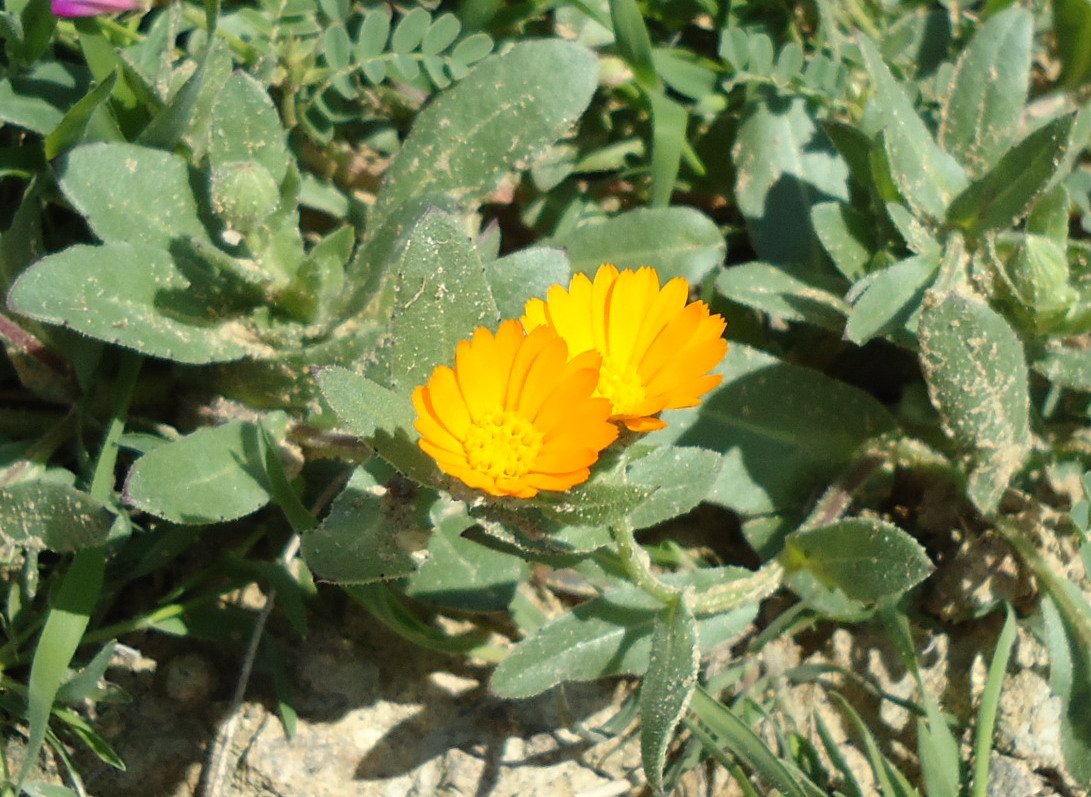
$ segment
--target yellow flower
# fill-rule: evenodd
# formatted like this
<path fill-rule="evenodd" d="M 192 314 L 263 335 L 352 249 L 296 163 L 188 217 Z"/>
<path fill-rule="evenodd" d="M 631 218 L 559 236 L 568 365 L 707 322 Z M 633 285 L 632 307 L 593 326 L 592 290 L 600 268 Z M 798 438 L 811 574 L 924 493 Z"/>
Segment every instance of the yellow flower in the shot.
<path fill-rule="evenodd" d="M 613 265 L 602 265 L 592 281 L 582 273 L 573 278 L 568 290 L 557 284 L 550 289 L 546 299 L 528 300 L 522 322 L 528 332 L 547 325 L 563 338 L 574 355 L 597 350 L 602 356 L 601 374 L 595 394 L 609 399 L 613 407 L 611 419 L 625 424 L 632 431 L 643 432 L 665 427 L 666 423 L 655 417 L 661 410 L 696 406 L 701 396 L 718 385 L 722 377 L 708 373 L 725 355 L 729 344 L 721 337 L 726 325 L 723 318 L 700 301 L 687 304 L 689 288 L 686 280 L 676 277 L 660 288 L 658 273 L 652 268 L 619 271 Z"/>
<path fill-rule="evenodd" d="M 435 459 L 440 469 L 470 486 L 498 496 L 532 497 L 540 490 L 563 491 L 588 479 L 589 467 L 617 436 L 616 427 L 609 422 L 610 402 L 592 395 L 599 377 L 600 355 L 589 350 L 569 360 L 567 344 L 546 327 L 526 333 L 518 321 L 503 322 L 495 336 L 485 328 L 477 329 L 471 340 L 458 343 L 454 368 L 437 366 L 427 384 L 416 388 L 411 398 L 418 415 L 414 425 L 421 434 L 420 447 Z"/>

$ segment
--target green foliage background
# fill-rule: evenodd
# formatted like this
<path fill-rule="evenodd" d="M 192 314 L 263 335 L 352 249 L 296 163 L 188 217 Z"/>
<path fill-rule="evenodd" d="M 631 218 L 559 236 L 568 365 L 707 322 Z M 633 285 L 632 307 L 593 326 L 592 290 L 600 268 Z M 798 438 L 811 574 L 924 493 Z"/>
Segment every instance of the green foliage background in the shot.
<path fill-rule="evenodd" d="M 1034 629 L 1050 652 L 1052 687 L 1063 703 L 1065 756 L 1073 783 L 1091 784 L 1091 613 L 1085 576 L 1057 572 L 1056 549 L 1087 562 L 1088 394 L 1091 390 L 1091 172 L 1084 165 L 1091 129 L 1091 8 L 1085 0 L 936 5 L 814 2 L 793 6 L 711 0 L 389 4 L 340 0 L 166 5 L 116 18 L 56 19 L 42 0 L 15 0 L 0 11 L 0 269 L 4 404 L 0 409 L 0 521 L 5 567 L 0 605 L 0 716 L 27 735 L 28 765 L 5 774 L 4 794 L 47 793 L 29 779 L 40 748 L 84 744 L 113 766 L 123 762 L 71 706 L 96 698 L 113 640 L 138 630 L 213 637 L 223 598 L 253 581 L 269 589 L 299 636 L 331 592 L 344 593 L 419 645 L 497 665 L 490 688 L 501 697 L 528 697 L 567 682 L 634 675 L 644 773 L 652 789 L 669 789 L 708 756 L 722 763 L 743 788 L 774 787 L 786 794 L 862 793 L 857 777 L 825 733 L 758 736 L 763 696 L 739 679 L 771 637 L 868 622 L 885 629 L 921 685 L 915 781 L 877 745 L 856 707 L 834 694 L 884 795 L 984 795 L 992 730 L 1016 622 Z M 682 277 L 729 322 L 722 384 L 696 408 L 665 412 L 668 427 L 607 453 L 586 485 L 527 501 L 485 501 L 445 479 L 417 446 L 409 394 L 476 329 L 519 314 L 525 300 L 605 262 Z M 938 622 L 921 612 L 931 573 L 968 539 L 999 534 L 1034 580 L 1041 600 L 1005 610 L 1000 599 L 971 608 L 974 619 L 1007 611 L 976 717 L 951 717 L 921 682 L 913 638 Z M 577 574 L 596 597 L 549 617 L 531 600 L 539 584 L 530 563 Z M 655 535 L 695 521 L 698 505 L 715 506 L 719 523 L 693 548 Z M 701 656 L 735 645 L 728 676 L 709 677 Z M 174 585 L 141 606 L 119 599 L 153 578 Z M 452 612 L 479 618 L 473 631 L 451 636 L 435 620 Z M 944 494 L 948 527 L 923 522 L 925 500 Z M 182 555 L 200 545 L 214 566 L 188 574 Z M 493 612 L 508 612 L 515 638 L 489 636 Z M 290 734 L 295 718 L 284 694 L 282 718 Z M 777 592 L 780 616 L 758 611 Z M 63 793 L 84 793 L 75 769 Z"/>

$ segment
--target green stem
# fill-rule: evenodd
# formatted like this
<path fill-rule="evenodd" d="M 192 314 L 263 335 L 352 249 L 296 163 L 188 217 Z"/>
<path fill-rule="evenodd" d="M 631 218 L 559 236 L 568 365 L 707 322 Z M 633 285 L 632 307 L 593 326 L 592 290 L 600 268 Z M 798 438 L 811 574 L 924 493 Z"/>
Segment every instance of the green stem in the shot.
<path fill-rule="evenodd" d="M 255 48 L 239 37 L 217 27 L 213 33 L 227 44 L 236 54 L 245 60 L 255 60 L 259 54 Z M 208 26 L 206 17 L 203 11 L 189 4 L 182 4 L 183 14 L 183 19 L 187 22 L 196 26 L 208 34 Z"/>
<path fill-rule="evenodd" d="M 106 426 L 98 457 L 95 466 L 89 491 L 92 497 L 105 501 L 109 500 L 113 492 L 114 474 L 119 449 L 118 442 L 123 432 L 136 383 L 143 360 L 141 355 L 130 352 L 123 352 L 115 391 L 118 398 L 114 410 Z"/>
<path fill-rule="evenodd" d="M 84 635 L 82 644 L 92 644 L 113 639 L 125 635 L 148 629 L 166 620 L 183 615 L 189 610 L 202 604 L 210 603 L 221 596 L 214 594 L 201 597 L 184 603 L 172 604 L 158 608 L 144 615 L 95 630 Z"/>
<path fill-rule="evenodd" d="M 679 597 L 680 591 L 662 582 L 652 573 L 649 554 L 635 540 L 633 527 L 627 519 L 610 527 L 611 534 L 618 548 L 623 568 L 632 582 L 649 594 L 666 604 L 673 602 Z"/>
<path fill-rule="evenodd" d="M 760 601 L 780 588 L 783 582 L 784 568 L 777 560 L 772 560 L 746 578 L 731 581 L 696 594 L 693 604 L 694 615 L 705 616 L 725 612 L 741 605 Z"/>

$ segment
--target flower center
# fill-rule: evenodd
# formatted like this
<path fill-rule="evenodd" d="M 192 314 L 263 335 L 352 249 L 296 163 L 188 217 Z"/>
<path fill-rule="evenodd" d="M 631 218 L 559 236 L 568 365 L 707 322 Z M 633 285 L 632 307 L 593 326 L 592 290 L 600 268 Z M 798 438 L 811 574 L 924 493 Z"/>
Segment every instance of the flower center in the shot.
<path fill-rule="evenodd" d="M 620 366 L 609 357 L 605 357 L 601 366 L 600 376 L 595 395 L 607 398 L 611 401 L 614 415 L 627 415 L 637 413 L 637 407 L 646 399 L 645 386 L 636 369 L 630 366 Z"/>
<path fill-rule="evenodd" d="M 518 478 L 528 471 L 541 449 L 543 435 L 526 419 L 508 410 L 497 410 L 488 414 L 480 420 L 473 423 L 467 432 L 463 444 L 469 465 L 474 469 L 493 478 L 503 477 Z"/>

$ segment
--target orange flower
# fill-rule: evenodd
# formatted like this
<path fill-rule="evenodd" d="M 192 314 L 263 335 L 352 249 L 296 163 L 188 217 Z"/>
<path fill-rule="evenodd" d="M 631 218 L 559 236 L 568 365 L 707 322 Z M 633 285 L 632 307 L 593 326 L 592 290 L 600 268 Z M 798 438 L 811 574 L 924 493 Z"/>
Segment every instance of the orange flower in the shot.
<path fill-rule="evenodd" d="M 616 427 L 609 422 L 610 402 L 591 396 L 599 377 L 600 355 L 588 350 L 569 360 L 567 344 L 546 327 L 526 333 L 517 320 L 503 323 L 495 336 L 485 328 L 477 329 L 471 340 L 458 343 L 454 368 L 437 366 L 427 384 L 416 388 L 411 398 L 418 415 L 415 425 L 421 436 L 420 447 L 435 459 L 440 469 L 470 486 L 497 496 L 533 497 L 540 490 L 563 491 L 586 480 L 601 451 L 617 437 Z"/>
<path fill-rule="evenodd" d="M 601 373 L 595 394 L 609 399 L 613 407 L 611 419 L 625 424 L 632 431 L 643 432 L 665 427 L 666 423 L 655 417 L 662 410 L 695 406 L 701 397 L 720 383 L 722 377 L 708 373 L 725 355 L 729 344 L 721 336 L 725 328 L 724 319 L 700 300 L 687 305 L 689 286 L 683 278 L 674 278 L 661 288 L 657 272 L 651 268 L 619 271 L 613 265 L 602 265 L 592 282 L 585 274 L 575 275 L 568 290 L 559 285 L 552 286 L 545 300 L 528 300 L 522 322 L 528 332 L 544 326 L 553 328 L 575 355 L 594 350 L 602 355 Z"/>

